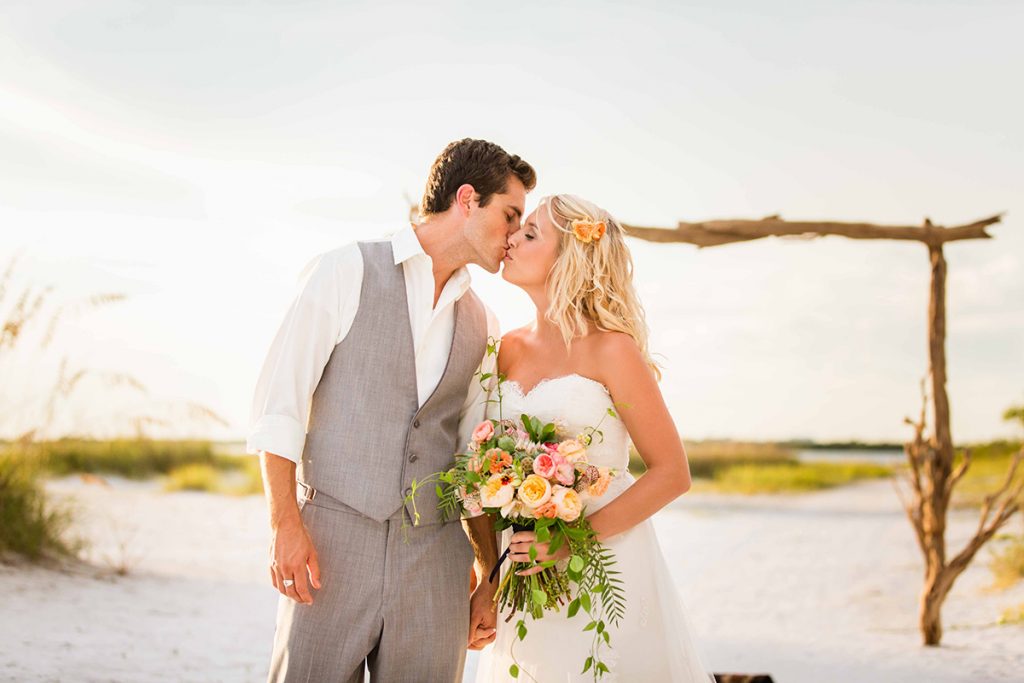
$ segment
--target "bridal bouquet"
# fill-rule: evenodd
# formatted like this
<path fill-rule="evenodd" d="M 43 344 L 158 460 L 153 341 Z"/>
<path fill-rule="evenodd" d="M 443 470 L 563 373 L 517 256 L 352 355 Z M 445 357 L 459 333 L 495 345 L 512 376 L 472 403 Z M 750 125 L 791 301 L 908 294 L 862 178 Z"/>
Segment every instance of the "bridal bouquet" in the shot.
<path fill-rule="evenodd" d="M 548 543 L 550 555 L 567 545 L 568 560 L 536 562 L 537 549 L 530 547 L 530 563 L 514 562 L 499 585 L 495 598 L 501 611 L 511 606 L 506 623 L 519 611 L 529 613 L 535 620 L 543 617 L 545 610 L 557 610 L 566 605 L 570 619 L 583 609 L 589 619 L 583 630 L 594 632 L 592 652 L 583 664 L 583 672 L 592 669 L 596 679 L 610 670 L 599 656 L 600 645 L 611 645 L 606 622 L 617 625 L 626 607 L 613 553 L 599 542 L 584 514 L 586 501 L 603 495 L 617 471 L 588 463 L 587 448 L 603 434 L 598 430 L 602 421 L 574 436 L 567 435 L 553 422 L 545 423 L 530 414 L 506 419 L 501 412 L 503 375 L 497 375 L 497 401 L 499 417 L 483 421 L 475 427 L 465 452 L 456 454 L 453 468 L 414 483 L 409 497 L 414 508 L 414 524 L 419 522 L 414 500 L 418 488 L 434 480 L 440 512 L 445 519 L 465 512 L 493 514 L 496 530 L 534 531 L 538 542 Z M 523 641 L 528 630 L 522 617 L 516 623 L 517 638 Z M 543 567 L 543 571 L 522 577 L 517 572 L 537 566 Z M 507 548 L 490 574 L 492 581 L 508 553 Z M 513 663 L 509 674 L 518 678 L 519 666 Z M 488 353 L 496 353 L 496 343 L 488 344 Z M 483 383 L 493 375 L 486 373 L 478 375 Z M 617 417 L 613 408 L 609 408 L 606 415 Z"/>

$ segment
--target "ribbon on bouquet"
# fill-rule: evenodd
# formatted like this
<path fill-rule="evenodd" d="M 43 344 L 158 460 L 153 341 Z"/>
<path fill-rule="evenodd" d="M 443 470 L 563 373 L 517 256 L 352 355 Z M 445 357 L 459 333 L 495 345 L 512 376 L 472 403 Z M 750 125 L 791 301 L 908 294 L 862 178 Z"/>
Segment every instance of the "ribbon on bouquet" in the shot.
<path fill-rule="evenodd" d="M 492 584 L 502 564 L 509 554 L 511 545 L 511 543 L 504 551 L 498 559 L 497 562 L 491 571 L 487 582 Z M 514 532 L 525 531 L 531 530 L 531 527 L 524 525 L 513 523 L 512 528 Z"/>

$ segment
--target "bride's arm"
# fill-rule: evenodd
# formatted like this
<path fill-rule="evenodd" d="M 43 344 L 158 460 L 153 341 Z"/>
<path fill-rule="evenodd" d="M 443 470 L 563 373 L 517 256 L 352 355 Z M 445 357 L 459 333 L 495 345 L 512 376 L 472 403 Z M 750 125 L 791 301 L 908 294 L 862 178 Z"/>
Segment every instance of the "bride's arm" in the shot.
<path fill-rule="evenodd" d="M 653 373 L 636 342 L 629 335 L 622 333 L 605 333 L 600 348 L 601 378 L 610 391 L 618 415 L 626 427 L 639 454 L 646 464 L 647 472 L 615 499 L 587 518 L 601 541 L 632 528 L 687 491 L 692 483 L 685 449 Z"/>

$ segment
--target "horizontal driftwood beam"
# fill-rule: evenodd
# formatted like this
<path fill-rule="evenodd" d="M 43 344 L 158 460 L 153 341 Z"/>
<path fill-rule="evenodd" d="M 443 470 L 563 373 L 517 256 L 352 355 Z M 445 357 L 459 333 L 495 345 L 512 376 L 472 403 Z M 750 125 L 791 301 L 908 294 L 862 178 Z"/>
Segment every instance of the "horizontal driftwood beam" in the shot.
<path fill-rule="evenodd" d="M 648 241 L 667 243 L 676 242 L 705 247 L 753 240 L 771 236 L 812 238 L 831 235 L 860 239 L 891 239 L 917 241 L 936 246 L 951 241 L 992 237 L 985 228 L 1001 221 L 1002 213 L 972 223 L 951 227 L 935 226 L 927 218 L 922 226 L 889 226 L 866 223 L 852 223 L 829 221 L 786 221 L 775 215 L 758 220 L 740 219 L 725 219 L 696 222 L 681 222 L 673 229 L 625 225 L 627 235 Z"/>

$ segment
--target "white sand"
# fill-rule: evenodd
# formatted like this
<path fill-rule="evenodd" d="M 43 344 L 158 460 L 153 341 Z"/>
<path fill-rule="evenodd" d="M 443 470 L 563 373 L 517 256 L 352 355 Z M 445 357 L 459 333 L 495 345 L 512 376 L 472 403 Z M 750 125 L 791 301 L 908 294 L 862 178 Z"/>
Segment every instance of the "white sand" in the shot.
<path fill-rule="evenodd" d="M 865 681 L 1024 681 L 1024 627 L 994 625 L 1002 609 L 1024 602 L 1024 586 L 991 594 L 987 549 L 957 584 L 944 609 L 946 633 L 942 648 L 922 648 L 914 623 L 922 562 L 889 482 L 875 482 L 804 496 L 737 498 L 691 493 L 654 518 L 668 562 L 677 569 L 678 586 L 708 661 L 715 671 L 769 671 L 778 683 Z M 69 478 L 48 483 L 51 493 L 78 501 L 81 521 L 78 531 L 93 543 L 89 556 L 99 564 L 128 560 L 131 572 L 125 577 L 59 573 L 48 570 L 0 567 L 0 679 L 23 681 L 264 681 L 278 600 L 265 575 L 269 537 L 263 500 L 192 493 L 161 494 L 157 484 L 112 480 L 110 489 Z M 956 549 L 977 522 L 973 511 L 951 518 L 951 548 Z M 471 681 L 476 657 L 470 654 L 465 677 Z"/>

